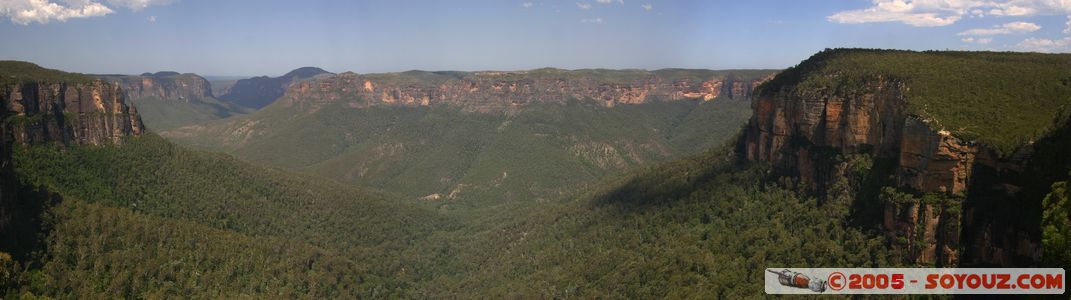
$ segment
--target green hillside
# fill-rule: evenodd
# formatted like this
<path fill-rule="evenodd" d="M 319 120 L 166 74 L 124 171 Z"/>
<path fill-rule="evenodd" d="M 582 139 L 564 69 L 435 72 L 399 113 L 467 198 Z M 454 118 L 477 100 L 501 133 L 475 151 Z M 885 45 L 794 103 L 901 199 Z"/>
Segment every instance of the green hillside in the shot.
<path fill-rule="evenodd" d="M 433 212 L 334 184 L 247 165 L 223 156 L 186 150 L 152 136 L 130 139 L 124 146 L 58 148 L 49 146 L 19 147 L 15 152 L 16 170 L 26 185 L 38 185 L 60 193 L 64 200 L 47 209 L 45 247 L 26 271 L 19 272 L 8 292 L 78 298 L 109 296 L 142 297 L 385 297 L 422 298 L 428 297 L 559 298 L 735 297 L 759 294 L 762 285 L 741 282 L 760 282 L 764 268 L 771 265 L 812 266 L 889 266 L 896 254 L 886 252 L 883 238 L 848 226 L 849 202 L 843 199 L 819 202 L 766 182 L 764 167 L 737 165 L 731 152 L 718 150 L 620 175 L 571 200 L 517 203 L 485 210 Z"/>
<path fill-rule="evenodd" d="M 653 103 L 606 108 L 589 102 L 575 101 L 564 104 L 535 104 L 511 114 L 489 114 L 465 112 L 449 106 L 348 108 L 340 101 L 309 114 L 281 105 L 273 105 L 243 119 L 230 120 L 164 133 L 173 140 L 227 152 L 249 161 L 305 171 L 344 182 L 380 188 L 414 198 L 429 196 L 449 206 L 467 199 L 487 203 L 507 201 L 549 199 L 566 195 L 608 175 L 616 174 L 634 167 L 695 153 L 722 143 L 743 125 L 750 113 L 748 102 L 719 99 L 703 103 L 683 101 Z"/>
<path fill-rule="evenodd" d="M 154 295 L 250 296 L 295 295 L 322 297 L 345 295 L 383 295 L 400 292 L 408 276 L 397 273 L 435 262 L 442 255 L 434 245 L 425 248 L 427 252 L 410 251 L 412 245 L 434 230 L 448 232 L 457 228 L 456 222 L 425 209 L 385 198 L 379 193 L 361 191 L 313 178 L 296 177 L 280 171 L 251 166 L 226 156 L 185 150 L 153 135 L 132 139 L 120 146 L 58 148 L 53 146 L 15 147 L 12 160 L 21 185 L 56 192 L 64 199 L 45 213 L 46 249 L 21 279 L 24 287 L 36 294 L 82 297 L 96 295 L 143 297 Z M 18 198 L 26 199 L 34 194 L 28 193 Z"/>
<path fill-rule="evenodd" d="M 504 222 L 485 233 L 475 233 L 462 245 L 473 249 L 459 252 L 459 260 L 479 263 L 444 281 L 421 285 L 428 294 L 449 297 L 479 295 L 492 298 L 601 298 L 624 299 L 649 298 L 747 298 L 762 294 L 763 270 L 771 266 L 828 267 L 889 267 L 897 265 L 897 254 L 888 252 L 884 236 L 848 226 L 851 201 L 847 195 L 824 201 L 802 196 L 766 179 L 767 169 L 762 166 L 738 165 L 734 154 L 724 148 L 635 171 L 606 182 L 571 201 L 538 206 L 518 206 L 531 213 Z"/>
<path fill-rule="evenodd" d="M 905 84 L 907 100 L 906 107 L 908 112 L 932 121 L 930 125 L 936 129 L 950 131 L 957 137 L 990 145 L 1006 153 L 1037 139 L 1050 130 L 1057 119 L 1066 116 L 1071 100 L 1071 54 L 1051 54 L 1006 52 L 914 51 L 853 49 L 828 49 L 785 71 L 782 75 L 758 88 L 759 93 L 771 95 L 795 89 L 815 93 L 838 93 L 842 95 L 854 95 L 869 88 L 863 84 L 878 78 Z"/>
<path fill-rule="evenodd" d="M 163 131 L 189 125 L 227 118 L 232 116 L 243 115 L 254 111 L 251 109 L 220 101 L 214 98 L 203 98 L 186 101 L 181 101 L 173 99 L 162 99 L 154 97 L 134 98 L 129 100 L 134 104 L 146 125 L 152 131 Z"/>
<path fill-rule="evenodd" d="M 57 70 L 44 68 L 32 63 L 22 61 L 0 60 L 0 85 L 5 85 L 32 81 L 49 82 L 91 82 L 93 78 L 82 74 L 65 72 Z"/>
<path fill-rule="evenodd" d="M 162 217 L 69 198 L 49 212 L 53 219 L 52 230 L 46 239 L 47 257 L 40 266 L 24 276 L 25 292 L 68 298 L 126 297 L 131 298 L 159 298 L 176 297 L 209 298 L 264 297 L 269 295 L 287 298 L 308 297 L 337 297 L 366 294 L 383 282 L 368 277 L 369 270 L 336 252 L 315 246 L 301 240 L 283 237 L 258 236 L 214 228 L 189 221 Z"/>

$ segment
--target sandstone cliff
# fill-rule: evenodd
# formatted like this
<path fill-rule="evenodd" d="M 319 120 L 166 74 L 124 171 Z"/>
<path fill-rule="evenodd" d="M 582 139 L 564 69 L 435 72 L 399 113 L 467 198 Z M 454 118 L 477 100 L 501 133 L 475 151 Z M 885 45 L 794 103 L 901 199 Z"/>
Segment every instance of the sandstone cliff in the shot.
<path fill-rule="evenodd" d="M 465 110 L 482 112 L 505 111 L 536 102 L 562 102 L 572 100 L 592 101 L 607 107 L 624 104 L 636 104 L 654 101 L 674 101 L 685 100 L 710 101 L 720 96 L 738 99 L 749 99 L 752 87 L 770 78 L 771 72 L 749 78 L 705 71 L 694 71 L 685 76 L 666 75 L 667 71 L 633 71 L 591 70 L 571 71 L 551 69 L 541 69 L 530 71 L 508 72 L 432 72 L 414 71 L 399 73 L 361 75 L 349 72 L 298 83 L 291 86 L 280 100 L 284 105 L 301 107 L 314 110 L 323 104 L 344 101 L 351 107 L 357 108 L 378 105 L 411 106 L 426 106 L 442 104 L 461 107 Z"/>
<path fill-rule="evenodd" d="M 181 74 L 173 72 L 159 72 L 155 73 L 147 73 L 137 76 L 111 75 L 98 76 L 104 80 L 118 83 L 125 92 L 129 98 L 136 99 L 153 98 L 167 100 L 185 101 L 186 102 L 213 97 L 210 83 L 204 78 L 195 74 Z"/>
<path fill-rule="evenodd" d="M 942 266 L 975 265 L 1021 266 L 1039 263 L 1041 254 L 1039 230 L 1036 223 L 1040 216 L 1038 205 L 1050 179 L 1038 172 L 1025 172 L 1031 166 L 1053 161 L 1036 159 L 1035 152 L 1065 151 L 1069 149 L 1038 148 L 1038 144 L 1026 143 L 1011 152 L 1003 152 L 986 144 L 964 139 L 941 127 L 942 120 L 921 116 L 908 108 L 913 100 L 910 80 L 877 74 L 855 76 L 835 69 L 814 67 L 828 59 L 823 53 L 776 77 L 770 85 L 761 87 L 753 102 L 753 114 L 738 148 L 746 160 L 770 162 L 776 175 L 793 178 L 807 190 L 821 197 L 839 180 L 848 176 L 850 157 L 860 155 L 873 159 L 874 163 L 863 167 L 886 188 L 880 192 L 864 190 L 875 188 L 858 184 L 848 187 L 858 195 L 859 206 L 871 206 L 882 212 L 880 225 L 893 243 L 912 263 Z"/>
<path fill-rule="evenodd" d="M 15 143 L 28 144 L 51 142 L 77 145 L 86 144 L 97 145 L 115 143 L 121 143 L 123 137 L 141 135 L 144 127 L 134 107 L 126 104 L 124 91 L 117 85 L 100 81 L 78 83 L 50 82 L 32 82 L 16 84 L 0 87 L 0 100 L 3 104 L 3 112 L 5 116 L 5 126 L 3 134 Z"/>

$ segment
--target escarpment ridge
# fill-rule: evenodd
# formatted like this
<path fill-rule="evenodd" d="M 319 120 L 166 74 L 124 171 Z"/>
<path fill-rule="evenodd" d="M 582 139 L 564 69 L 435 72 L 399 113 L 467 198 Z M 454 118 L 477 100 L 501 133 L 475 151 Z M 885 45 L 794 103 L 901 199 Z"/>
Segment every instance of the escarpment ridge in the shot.
<path fill-rule="evenodd" d="M 1070 126 L 1065 111 L 1071 101 L 1071 68 L 1071 55 L 1012 53 L 919 52 L 849 49 L 826 50 L 782 73 L 756 90 L 752 117 L 738 146 L 745 159 L 771 163 L 776 173 L 793 178 L 813 194 L 826 195 L 845 188 L 860 195 L 860 214 L 882 220 L 879 225 L 913 263 L 945 266 L 968 265 L 1020 266 L 1037 264 L 1042 256 L 1040 229 L 1041 202 L 1050 185 L 1071 166 L 1066 159 L 1050 153 L 1068 150 L 1054 141 Z"/>
<path fill-rule="evenodd" d="M 744 100 L 750 98 L 753 87 L 772 77 L 773 70 L 755 70 L 723 71 L 670 69 L 653 71 L 633 70 L 566 70 L 546 68 L 537 70 L 506 72 L 495 71 L 475 72 L 439 72 L 411 71 L 399 73 L 373 74 L 342 73 L 292 84 L 280 100 L 284 105 L 316 109 L 326 104 L 342 101 L 355 108 L 374 106 L 429 106 L 442 104 L 460 107 L 466 111 L 491 112 L 514 109 L 532 103 L 559 103 L 572 100 L 593 101 L 605 107 L 626 104 L 638 104 L 656 101 L 674 101 L 683 100 L 710 101 L 720 96 Z"/>

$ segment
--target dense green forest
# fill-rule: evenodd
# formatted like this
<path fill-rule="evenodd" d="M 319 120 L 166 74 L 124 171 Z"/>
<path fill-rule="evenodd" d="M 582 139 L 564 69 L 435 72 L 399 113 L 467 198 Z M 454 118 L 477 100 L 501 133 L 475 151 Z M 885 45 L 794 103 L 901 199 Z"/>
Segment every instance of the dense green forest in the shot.
<path fill-rule="evenodd" d="M 530 105 L 513 114 L 466 112 L 451 106 L 347 108 L 344 101 L 336 101 L 313 113 L 304 113 L 284 105 L 272 105 L 245 118 L 205 124 L 194 135 L 168 134 L 169 139 L 214 150 L 222 150 L 248 161 L 293 169 L 363 186 L 370 186 L 397 193 L 412 199 L 424 197 L 448 207 L 497 205 L 508 202 L 553 199 L 593 184 L 598 180 L 642 165 L 686 156 L 717 146 L 736 133 L 750 115 L 749 102 L 721 98 L 708 102 L 678 101 L 603 107 L 588 101 L 571 101 L 565 104 L 546 103 Z"/>
<path fill-rule="evenodd" d="M 1052 190 L 1045 198 L 1043 204 L 1044 208 L 1042 222 L 1043 239 L 1042 244 L 1044 248 L 1043 258 L 1046 265 L 1054 266 L 1071 267 L 1071 172 L 1066 180 L 1057 182 L 1052 185 Z"/>
<path fill-rule="evenodd" d="M 42 261 L 38 272 L 24 273 L 34 293 L 58 293 L 76 296 L 94 292 L 107 295 L 117 291 L 126 296 L 139 296 L 145 293 L 173 291 L 180 295 L 191 290 L 208 293 L 245 293 L 269 295 L 284 287 L 266 285 L 288 277 L 330 276 L 335 286 L 328 290 L 307 286 L 285 286 L 288 294 L 296 291 L 313 296 L 327 296 L 350 289 L 368 296 L 398 291 L 397 273 L 439 259 L 438 245 L 429 246 L 429 252 L 414 252 L 410 243 L 432 232 L 454 230 L 458 224 L 427 209 L 393 200 L 378 192 L 357 190 L 320 179 L 302 177 L 242 163 L 223 155 L 191 151 L 172 145 L 156 135 L 128 139 L 125 145 L 66 147 L 47 145 L 16 148 L 12 158 L 22 186 L 40 187 L 60 194 L 65 200 L 48 212 L 46 228 L 54 228 L 46 239 L 48 251 L 37 257 Z M 82 283 L 80 278 L 96 278 Z"/>
<path fill-rule="evenodd" d="M 814 267 L 833 266 L 895 266 L 896 258 L 889 254 L 883 237 L 848 225 L 850 200 L 845 196 L 826 201 L 799 196 L 796 191 L 784 189 L 774 181 L 766 181 L 766 167 L 739 165 L 732 151 L 717 149 L 689 158 L 643 169 L 607 182 L 592 191 L 571 201 L 537 210 L 527 217 L 506 226 L 485 244 L 497 247 L 475 271 L 455 277 L 459 281 L 446 290 L 434 285 L 429 287 L 436 295 L 466 295 L 472 291 L 494 298 L 524 298 L 537 297 L 560 298 L 732 298 L 749 297 L 762 293 L 762 274 L 766 267 L 785 265 Z M 478 254 L 461 260 L 482 259 Z"/>
<path fill-rule="evenodd" d="M 387 198 L 373 191 L 358 191 L 321 180 L 248 165 L 225 156 L 188 150 L 151 135 L 129 139 L 125 145 L 100 147 L 31 146 L 15 148 L 14 161 L 23 184 L 42 186 L 62 194 L 64 200 L 47 210 L 46 248 L 11 283 L 8 292 L 83 298 L 110 295 L 144 297 L 188 295 L 210 297 L 372 296 L 439 297 L 486 295 L 492 297 L 563 297 L 738 296 L 759 294 L 762 270 L 767 265 L 820 266 L 888 266 L 894 260 L 887 255 L 883 238 L 848 225 L 848 199 L 820 202 L 766 181 L 764 167 L 738 165 L 731 150 L 712 150 L 687 159 L 631 172 L 598 186 L 586 194 L 542 202 L 525 202 L 500 210 L 434 211 Z"/>

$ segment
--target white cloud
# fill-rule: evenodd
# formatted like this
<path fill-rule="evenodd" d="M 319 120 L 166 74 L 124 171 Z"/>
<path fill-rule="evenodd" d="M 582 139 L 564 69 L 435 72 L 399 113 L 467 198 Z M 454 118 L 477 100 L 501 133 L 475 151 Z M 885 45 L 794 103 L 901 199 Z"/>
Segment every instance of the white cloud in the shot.
<path fill-rule="evenodd" d="M 147 19 L 147 21 L 151 23 L 155 23 L 157 20 L 156 16 L 149 16 Z"/>
<path fill-rule="evenodd" d="M 96 17 L 104 16 L 115 12 L 112 8 L 103 4 L 98 0 L 0 0 L 0 18 L 8 18 L 14 23 L 22 25 L 28 25 L 34 22 L 44 24 L 54 21 L 64 22 L 69 19 Z M 151 6 L 168 4 L 178 0 L 107 0 L 107 3 L 113 7 L 125 7 L 136 11 Z"/>
<path fill-rule="evenodd" d="M 1029 38 L 1021 42 L 1015 46 L 1018 50 L 1024 51 L 1043 52 L 1055 53 L 1056 52 L 1071 52 L 1071 37 L 1064 37 L 1066 38 L 1053 40 L 1054 39 Z"/>
<path fill-rule="evenodd" d="M 605 23 L 605 21 L 600 17 L 596 18 L 590 19 L 580 19 L 581 23 L 585 23 L 600 24 L 600 25 Z"/>
<path fill-rule="evenodd" d="M 1071 35 L 1071 15 L 1069 15 L 1068 18 L 1066 25 L 1067 26 L 1063 32 L 1066 34 L 1067 34 Z"/>
<path fill-rule="evenodd" d="M 34 22 L 42 24 L 46 24 L 54 20 L 63 22 L 69 19 L 95 17 L 103 16 L 114 12 L 113 10 L 99 3 L 91 2 L 86 2 L 79 4 L 60 4 L 54 3 L 44 0 L 0 0 L 0 17 L 7 17 L 14 23 L 22 25 L 28 25 Z"/>
<path fill-rule="evenodd" d="M 992 38 L 985 38 L 965 37 L 967 38 L 963 38 L 960 40 L 967 43 L 988 44 L 992 42 Z"/>
<path fill-rule="evenodd" d="M 592 6 L 591 4 L 578 2 L 576 4 L 578 8 L 586 10 L 591 8 Z"/>
<path fill-rule="evenodd" d="M 829 21 L 838 23 L 851 24 L 879 22 L 898 22 L 917 27 L 943 26 L 953 24 L 968 14 L 979 17 L 984 16 L 986 12 L 991 15 L 1000 16 L 1019 16 L 1071 14 L 1071 1 L 1065 0 L 872 0 L 873 5 L 868 8 L 838 12 L 827 17 Z"/>
<path fill-rule="evenodd" d="M 1019 34 L 1033 32 L 1041 29 L 1041 26 L 1033 23 L 1025 22 L 1013 22 L 994 26 L 991 28 L 980 28 L 972 29 L 956 34 L 962 36 L 985 36 L 996 35 Z"/>
<path fill-rule="evenodd" d="M 647 11 L 651 11 L 653 8 L 654 7 L 650 4 L 644 4 L 640 6 Z"/>
<path fill-rule="evenodd" d="M 828 17 L 828 21 L 845 24 L 853 24 L 879 22 L 901 22 L 910 25 L 920 27 L 942 26 L 951 24 L 959 20 L 961 16 L 939 13 L 921 13 L 915 12 L 911 5 L 901 1 L 895 1 L 887 3 L 881 3 L 877 6 L 861 10 L 846 11 L 837 13 Z"/>
<path fill-rule="evenodd" d="M 107 0 L 108 3 L 116 6 L 125 7 L 130 9 L 136 11 L 152 6 L 164 5 L 171 4 L 177 0 Z"/>
<path fill-rule="evenodd" d="M 534 5 L 533 4 L 532 2 L 526 2 L 522 3 L 522 5 L 524 8 L 530 8 Z"/>
<path fill-rule="evenodd" d="M 932 1 L 890 0 L 873 0 L 874 6 L 864 9 L 858 10 L 842 11 L 827 17 L 828 21 L 846 24 L 853 24 L 879 22 L 899 22 L 918 27 L 943 26 L 954 23 L 961 18 L 962 13 L 956 13 L 956 8 L 938 5 L 931 5 L 937 3 L 918 3 L 922 2 L 937 2 Z"/>
<path fill-rule="evenodd" d="M 1035 8 L 1019 6 L 1013 6 L 1015 5 L 1002 9 L 993 9 L 989 11 L 989 14 L 999 16 L 1022 16 L 1033 15 L 1037 13 L 1037 11 Z"/>
<path fill-rule="evenodd" d="M 613 0 L 596 0 L 597 3 L 604 4 L 609 4 L 613 2 Z"/>

